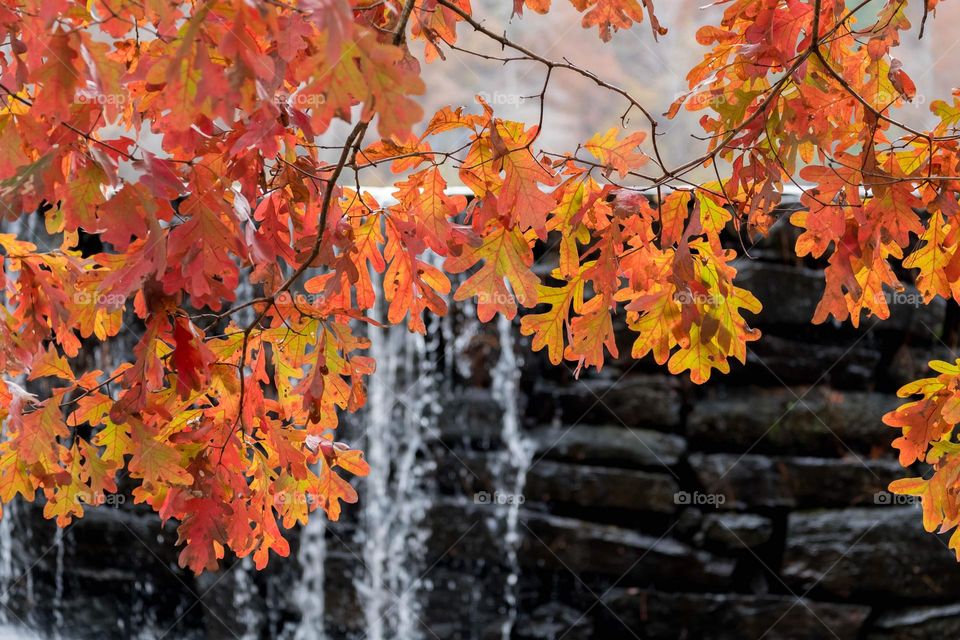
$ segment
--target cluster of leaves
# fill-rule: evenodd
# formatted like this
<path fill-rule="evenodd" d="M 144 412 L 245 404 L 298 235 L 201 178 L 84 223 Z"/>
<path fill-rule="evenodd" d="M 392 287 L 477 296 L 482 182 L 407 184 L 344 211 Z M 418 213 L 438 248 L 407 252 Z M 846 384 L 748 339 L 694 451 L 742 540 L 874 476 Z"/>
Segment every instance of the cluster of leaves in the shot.
<path fill-rule="evenodd" d="M 902 289 L 889 261 L 902 259 L 927 299 L 960 295 L 958 179 L 960 100 L 931 103 L 939 124 L 931 131 L 912 130 L 889 114 L 916 89 L 891 50 L 908 27 L 905 0 L 888 0 L 863 29 L 856 24 L 868 1 L 850 8 L 844 0 L 728 0 L 721 24 L 701 28 L 697 39 L 711 50 L 689 76 L 691 89 L 665 115 L 699 109 L 709 142 L 703 154 L 673 168 L 662 162 L 656 120 L 630 93 L 569 62 L 549 59 L 485 27 L 468 0 L 131 1 L 5 0 L 0 6 L 0 93 L 0 195 L 8 222 L 40 211 L 57 246 L 47 251 L 13 234 L 0 234 L 5 303 L 0 331 L 0 419 L 0 503 L 45 496 L 45 515 L 64 527 L 126 477 L 135 480 L 134 499 L 179 522 L 182 564 L 198 572 L 216 567 L 227 548 L 264 566 L 271 551 L 288 553 L 282 533 L 320 506 L 332 520 L 358 495 L 338 471 L 361 476 L 369 471 L 361 453 L 332 439 L 340 411 L 355 411 L 365 404 L 365 380 L 375 369 L 362 326 L 390 323 L 425 332 L 424 313 L 445 314 L 449 300 L 474 299 L 480 320 L 521 315 L 520 329 L 552 362 L 599 368 L 617 352 L 612 317 L 621 312 L 636 336 L 632 350 L 700 383 L 746 359 L 748 343 L 760 337 L 743 316 L 761 311 L 757 298 L 735 284 L 734 252 L 720 244 L 725 227 L 767 234 L 785 181 L 805 180 L 797 255 L 830 255 L 825 294 L 813 321 L 889 315 L 884 289 Z M 472 29 L 503 50 L 502 62 L 533 61 L 544 70 L 540 124 L 500 119 L 488 103 L 447 107 L 425 118 L 415 98 L 425 92 L 418 57 L 431 64 L 468 51 L 456 43 L 460 29 Z M 940 378 L 905 388 L 926 398 L 888 418 L 904 430 L 902 462 L 935 461 L 936 476 L 893 488 L 923 493 L 928 526 L 957 524 L 956 475 L 957 369 L 939 364 Z M 649 131 L 613 126 L 566 154 L 537 149 L 543 102 L 555 74 L 577 74 L 643 116 Z M 650 0 L 570 0 L 603 40 L 646 20 L 656 36 L 666 35 Z M 143 330 L 130 360 L 74 374 L 85 348 L 118 335 L 130 320 Z M 383 165 L 398 173 L 392 200 L 382 203 L 359 187 L 364 170 Z M 544 279 L 533 270 L 535 248 L 556 245 L 556 268 Z M 347 128 L 342 144 L 323 148 L 315 142 L 336 121 Z M 514 0 L 513 13 L 549 11 L 551 0 Z M 716 181 L 693 185 L 687 176 L 702 165 L 716 168 Z M 450 195 L 450 180 L 468 186 L 472 199 Z M 256 298 L 238 300 L 241 280 L 254 285 Z M 454 150 L 443 147 L 453 130 L 468 142 Z M 80 251 L 80 239 L 93 236 L 103 249 Z M 42 398 L 21 388 L 24 378 L 46 391 Z M 381 296 L 385 317 L 370 317 Z M 463 274 L 455 292 L 449 274 Z"/>

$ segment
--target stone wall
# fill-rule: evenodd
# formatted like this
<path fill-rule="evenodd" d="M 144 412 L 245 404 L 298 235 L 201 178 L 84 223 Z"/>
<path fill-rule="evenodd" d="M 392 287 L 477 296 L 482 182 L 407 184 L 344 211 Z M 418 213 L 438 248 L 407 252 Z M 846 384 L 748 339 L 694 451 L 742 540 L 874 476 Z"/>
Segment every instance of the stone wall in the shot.
<path fill-rule="evenodd" d="M 887 322 L 865 319 L 859 327 L 809 324 L 822 287 L 820 265 L 783 260 L 791 239 L 786 231 L 751 249 L 752 259 L 739 263 L 742 285 L 756 292 L 766 308 L 757 323 L 765 336 L 751 347 L 747 364 L 700 387 L 666 374 L 650 362 L 615 361 L 599 373 L 575 379 L 569 367 L 554 367 L 524 349 L 522 431 L 532 453 L 516 524 L 517 568 L 505 558 L 509 507 L 494 495 L 503 482 L 502 409 L 489 388 L 496 336 L 481 333 L 468 348 L 475 369 L 446 404 L 426 455 L 437 467 L 430 481 L 431 505 L 422 525 L 430 531 L 415 587 L 421 604 L 417 613 L 424 638 L 501 638 L 504 620 L 513 620 L 511 637 L 521 640 L 608 638 L 863 638 L 871 640 L 960 637 L 960 567 L 942 539 L 923 532 L 918 508 L 884 493 L 889 481 L 904 476 L 889 448 L 894 432 L 879 419 L 898 402 L 893 391 L 905 381 L 922 375 L 930 357 L 953 358 L 944 342 L 945 306 L 917 307 L 904 295 Z M 291 637 L 302 611 L 294 597 L 300 570 L 295 559 L 274 559 L 263 574 L 236 568 L 196 579 L 177 568 L 172 527 L 161 528 L 152 514 L 128 506 L 95 511 L 67 531 L 60 546 L 34 507 L 16 513 L 15 555 L 27 577 L 14 582 L 8 605 L 25 622 L 48 632 L 58 626 L 65 638 L 190 637 Z M 329 638 L 363 638 L 365 624 L 354 580 L 362 564 L 354 541 L 357 521 L 349 515 L 328 529 L 324 610 Z M 628 355 L 630 335 L 622 331 L 621 354 Z M 508 595 L 517 595 L 514 616 Z"/>
<path fill-rule="evenodd" d="M 921 306 L 913 289 L 891 297 L 891 318 L 879 323 L 868 317 L 856 329 L 847 324 L 810 325 L 822 288 L 822 265 L 784 259 L 793 234 L 783 229 L 739 263 L 739 283 L 759 296 L 765 308 L 757 324 L 765 336 L 751 346 L 747 364 L 700 387 L 662 372 L 649 362 L 634 363 L 625 358 L 595 375 L 576 380 L 568 368 L 553 369 L 539 357 L 529 357 L 524 376 L 527 401 L 525 429 L 535 451 L 520 515 L 520 615 L 513 636 L 522 639 L 616 637 L 665 638 L 923 638 L 960 635 L 960 567 L 943 539 L 923 532 L 919 507 L 884 491 L 890 482 L 909 473 L 899 467 L 890 445 L 895 433 L 880 417 L 897 405 L 896 388 L 925 374 L 929 358 L 955 359 L 944 340 L 946 305 Z M 445 423 L 448 455 L 440 485 L 447 498 L 433 518 L 436 570 L 479 575 L 490 598 L 454 612 L 443 606 L 444 593 L 460 593 L 468 579 L 456 574 L 449 590 L 434 592 L 437 608 L 423 612 L 424 622 L 441 638 L 498 638 L 497 599 L 502 576 L 488 567 L 497 565 L 502 531 L 483 526 L 494 507 L 462 498 L 497 486 L 487 469 L 496 449 L 492 403 L 476 390 L 467 405 L 459 398 Z M 494 451 L 477 452 L 468 443 L 470 434 L 492 439 Z M 629 335 L 623 332 L 620 353 L 629 354 Z"/>

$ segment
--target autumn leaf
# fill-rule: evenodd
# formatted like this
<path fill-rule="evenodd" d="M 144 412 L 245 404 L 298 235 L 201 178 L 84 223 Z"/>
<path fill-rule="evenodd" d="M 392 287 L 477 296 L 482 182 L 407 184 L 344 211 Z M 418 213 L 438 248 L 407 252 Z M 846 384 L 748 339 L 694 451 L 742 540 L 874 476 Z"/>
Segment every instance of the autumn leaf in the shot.
<path fill-rule="evenodd" d="M 508 229 L 496 224 L 492 231 L 487 233 L 479 247 L 467 247 L 460 256 L 451 256 L 444 262 L 444 268 L 453 273 L 461 273 L 483 261 L 482 266 L 459 286 L 454 295 L 454 300 L 464 300 L 474 296 L 477 301 L 478 315 L 481 321 L 488 322 L 498 312 L 511 319 L 516 315 L 518 302 L 521 306 L 532 307 L 538 302 L 537 286 L 538 280 L 530 269 L 533 258 L 528 242 L 519 229 Z"/>
<path fill-rule="evenodd" d="M 679 190 L 670 193 L 661 204 L 659 208 L 661 228 L 661 247 L 669 247 L 679 241 L 688 216 L 688 206 L 691 199 L 691 191 Z"/>
<path fill-rule="evenodd" d="M 644 132 L 638 132 L 628 135 L 621 140 L 617 140 L 618 128 L 613 127 L 605 133 L 595 135 L 583 146 L 589 151 L 604 165 L 618 172 L 621 178 L 626 178 L 629 172 L 642 166 L 650 159 L 637 149 L 647 136 Z"/>
<path fill-rule="evenodd" d="M 175 319 L 173 334 L 175 346 L 173 351 L 172 362 L 177 375 L 177 384 L 178 392 L 183 399 L 189 397 L 190 393 L 201 389 L 208 374 L 207 370 L 214 359 L 214 355 L 204 343 L 202 334 L 194 328 L 190 321 L 184 318 L 179 317 Z"/>
<path fill-rule="evenodd" d="M 541 284 L 537 284 L 538 304 L 549 305 L 549 309 L 541 313 L 524 315 L 521 321 L 520 330 L 523 335 L 533 335 L 531 348 L 537 352 L 547 347 L 548 356 L 552 364 L 558 365 L 563 359 L 565 337 L 568 333 L 570 314 L 573 309 L 579 310 L 582 305 L 584 282 L 579 276 L 558 287 L 552 287 Z M 553 277 L 561 275 L 558 271 Z"/>
<path fill-rule="evenodd" d="M 909 402 L 886 414 L 882 420 L 889 426 L 902 430 L 902 435 L 892 443 L 900 452 L 900 464 L 906 467 L 917 461 L 926 461 L 932 443 L 951 436 L 953 427 L 960 421 L 960 396 L 957 389 L 960 384 L 960 362 L 953 364 L 941 361 L 932 361 L 929 366 L 940 374 L 936 377 L 917 380 L 898 389 L 898 397 L 909 398 L 916 395 L 923 395 L 922 399 Z"/>

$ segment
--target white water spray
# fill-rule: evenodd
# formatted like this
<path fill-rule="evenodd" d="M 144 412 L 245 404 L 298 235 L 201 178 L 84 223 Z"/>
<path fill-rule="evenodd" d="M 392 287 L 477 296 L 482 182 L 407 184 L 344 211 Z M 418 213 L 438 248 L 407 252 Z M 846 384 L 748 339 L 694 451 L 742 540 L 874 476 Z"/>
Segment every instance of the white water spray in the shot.
<path fill-rule="evenodd" d="M 493 395 L 502 408 L 501 438 L 505 448 L 495 456 L 492 468 L 496 484 L 495 493 L 506 497 L 505 512 L 498 516 L 503 519 L 504 536 L 503 550 L 507 573 L 503 590 L 506 614 L 501 626 L 501 640 L 509 640 L 517 618 L 518 604 L 517 585 L 521 574 L 517 555 L 521 538 L 518 528 L 520 507 L 522 503 L 527 473 L 532 457 L 532 445 L 523 435 L 520 428 L 519 399 L 520 363 L 516 355 L 512 323 L 501 315 L 497 322 L 500 351 L 498 361 L 493 371 L 492 382 Z"/>
<path fill-rule="evenodd" d="M 325 606 L 325 570 L 324 565 L 327 555 L 326 532 L 326 516 L 320 511 L 313 513 L 301 534 L 298 559 L 303 571 L 294 597 L 301 614 L 301 619 L 294 635 L 295 640 L 326 640 L 326 633 L 324 624 Z"/>

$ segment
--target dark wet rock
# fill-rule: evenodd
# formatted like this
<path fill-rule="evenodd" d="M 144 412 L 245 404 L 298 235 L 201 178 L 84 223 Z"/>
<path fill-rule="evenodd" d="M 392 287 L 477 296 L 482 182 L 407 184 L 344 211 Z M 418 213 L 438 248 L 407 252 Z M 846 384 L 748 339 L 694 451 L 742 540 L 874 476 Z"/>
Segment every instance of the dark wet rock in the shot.
<path fill-rule="evenodd" d="M 523 561 L 539 567 L 550 567 L 557 571 L 568 571 L 578 576 L 593 575 L 611 576 L 623 585 L 640 584 L 674 585 L 681 584 L 695 576 L 697 582 L 705 586 L 727 584 L 733 569 L 733 563 L 696 550 L 670 537 L 646 535 L 616 527 L 589 523 L 569 518 L 524 513 L 521 521 L 527 531 L 521 548 Z"/>
<path fill-rule="evenodd" d="M 907 344 L 901 345 L 895 352 L 885 373 L 892 389 L 897 389 L 907 383 L 930 375 L 929 361 L 935 359 L 949 361 L 954 361 L 956 357 L 951 349 L 944 344 L 938 342 L 927 348 L 913 347 Z"/>
<path fill-rule="evenodd" d="M 427 543 L 427 551 L 425 559 L 427 566 L 440 561 L 472 564 L 485 567 L 496 566 L 504 561 L 503 545 L 505 513 L 511 506 L 479 500 L 472 496 L 441 499 L 435 502 L 425 514 L 423 525 L 430 533 Z"/>
<path fill-rule="evenodd" d="M 700 532 L 704 518 L 704 514 L 700 509 L 691 507 L 685 507 L 676 518 L 673 532 L 679 537 L 686 540 L 692 540 Z"/>
<path fill-rule="evenodd" d="M 588 464 L 608 464 L 628 467 L 661 468 L 675 465 L 686 450 L 686 441 L 681 437 L 650 430 L 627 428 L 617 425 L 581 425 L 572 426 L 544 427 L 531 434 L 535 444 L 535 456 L 558 460 Z"/>
<path fill-rule="evenodd" d="M 875 620 L 866 636 L 867 640 L 927 640 L 931 638 L 960 638 L 960 604 L 950 604 L 952 605 L 919 607 L 884 612 Z"/>
<path fill-rule="evenodd" d="M 666 471 L 656 472 L 539 459 L 532 461 L 526 470 L 523 496 L 528 502 L 590 508 L 607 508 L 664 513 L 672 513 L 675 509 L 674 495 L 679 489 L 676 477 Z M 505 462 L 502 453 L 451 452 L 445 450 L 440 452 L 441 460 L 436 469 L 439 486 L 447 493 L 458 493 L 470 496 L 482 491 L 492 495 L 496 491 L 503 491 L 500 474 Z"/>
<path fill-rule="evenodd" d="M 717 450 L 750 451 L 754 453 L 803 452 L 807 454 L 844 455 L 850 452 L 867 453 L 878 447 L 888 448 L 894 436 L 890 428 L 882 423 L 882 416 L 900 404 L 895 395 L 864 392 L 831 392 L 816 388 L 808 392 L 803 389 L 764 389 L 754 388 L 733 391 L 695 402 L 688 420 L 687 434 L 692 447 Z"/>
<path fill-rule="evenodd" d="M 847 335 L 841 340 L 831 331 L 806 328 L 804 332 L 797 331 L 798 327 L 791 326 L 781 330 L 787 335 L 779 335 L 764 326 L 762 339 L 750 345 L 746 367 L 734 367 L 725 382 L 729 384 L 757 384 L 767 387 L 779 387 L 784 384 L 797 385 L 827 384 L 839 389 L 856 389 L 871 388 L 877 383 L 877 370 L 882 367 L 883 354 L 873 335 Z M 800 396 L 804 389 L 795 389 Z"/>
<path fill-rule="evenodd" d="M 418 616 L 423 638 L 440 638 L 452 640 L 500 640 L 502 636 L 501 627 L 506 615 L 503 603 L 503 591 L 505 577 L 488 572 L 483 575 L 478 575 L 469 569 L 439 566 L 431 568 L 423 577 L 424 595 Z"/>
<path fill-rule="evenodd" d="M 534 512 L 524 508 L 518 515 L 519 557 L 525 572 L 547 571 L 575 576 L 580 580 L 622 580 L 620 584 L 679 584 L 691 580 L 700 584 L 718 586 L 726 584 L 733 570 L 733 562 L 693 548 L 669 536 L 649 535 L 615 526 Z M 428 515 L 428 525 L 432 531 L 426 563 L 443 560 L 461 563 L 472 563 L 485 571 L 504 563 L 502 519 L 497 515 L 505 506 L 448 500 L 434 506 Z"/>
<path fill-rule="evenodd" d="M 824 287 L 823 273 L 817 270 L 778 264 L 760 263 L 748 260 L 737 260 L 734 265 L 737 269 L 736 284 L 754 294 L 763 305 L 763 309 L 754 324 L 809 324 L 821 297 Z"/>
<path fill-rule="evenodd" d="M 605 616 L 603 630 L 621 637 L 637 636 L 649 640 L 692 638 L 703 640 L 742 640 L 748 638 L 764 638 L 790 640 L 829 638 L 855 639 L 870 612 L 870 607 L 829 603 L 791 597 L 650 592 L 633 589 L 614 589 L 603 599 L 607 609 L 600 614 Z"/>
<path fill-rule="evenodd" d="M 202 607 L 190 608 L 196 601 L 197 586 L 192 575 L 178 566 L 174 522 L 162 527 L 155 515 L 132 506 L 89 508 L 83 517 L 62 532 L 62 542 L 57 543 L 55 523 L 42 518 L 42 504 L 18 504 L 13 515 L 15 530 L 31 532 L 17 540 L 13 568 L 17 579 L 8 585 L 8 609 L 16 618 L 43 631 L 45 635 L 53 635 L 51 625 L 62 619 L 79 628 L 96 630 L 96 637 L 128 637 L 141 628 L 162 626 L 157 635 L 178 621 L 171 633 L 184 638 L 199 637 L 205 625 Z M 100 594 L 116 594 L 110 598 L 96 597 Z M 58 610 L 52 615 L 54 604 Z"/>
<path fill-rule="evenodd" d="M 764 263 L 748 260 L 739 260 L 734 264 L 738 270 L 736 281 L 737 285 L 752 292 L 764 306 L 756 325 L 809 325 L 825 289 L 823 271 L 794 266 Z M 926 306 L 915 287 L 906 284 L 903 292 L 888 292 L 887 301 L 891 316 L 883 322 L 883 330 L 916 334 L 927 339 L 931 336 L 929 328 L 942 322 L 945 308 L 944 300 L 938 299 Z M 864 319 L 861 328 L 870 326 L 870 321 Z"/>
<path fill-rule="evenodd" d="M 357 567 L 357 557 L 363 550 L 347 548 L 344 540 L 328 540 L 328 553 L 324 563 L 323 605 L 325 626 L 329 634 L 333 636 L 362 633 L 366 623 L 362 614 L 362 609 L 356 583 L 359 578 Z M 310 606 L 309 602 L 303 605 Z"/>
<path fill-rule="evenodd" d="M 258 636 L 266 632 L 265 625 L 266 604 L 263 597 L 256 589 L 253 565 L 248 561 L 231 561 L 223 575 L 211 573 L 201 575 L 198 581 L 198 608 L 205 617 L 206 637 L 212 640 L 228 640 L 232 638 Z"/>
<path fill-rule="evenodd" d="M 528 471 L 524 493 L 527 501 L 567 503 L 583 507 L 600 508 L 606 507 L 633 510 L 672 513 L 675 509 L 674 495 L 680 487 L 674 477 L 667 473 L 658 473 L 540 460 Z"/>
<path fill-rule="evenodd" d="M 770 539 L 773 533 L 773 524 L 770 519 L 759 515 L 746 513 L 722 513 L 718 514 L 708 514 L 704 517 L 702 535 L 703 540 L 709 545 L 715 545 L 733 549 L 741 549 L 745 547 L 755 547 L 765 543 Z"/>
<path fill-rule="evenodd" d="M 444 403 L 438 421 L 438 431 L 443 440 L 457 443 L 468 442 L 495 442 L 499 440 L 502 428 L 503 409 L 488 389 L 470 387 L 459 392 L 455 396 Z"/>
<path fill-rule="evenodd" d="M 905 472 L 894 460 L 847 459 L 725 454 L 692 454 L 688 460 L 706 494 L 720 494 L 724 498 L 719 506 L 730 509 L 741 509 L 750 507 L 785 508 L 825 506 L 872 505 L 884 502 L 887 487 L 891 481 L 904 476 Z"/>
<path fill-rule="evenodd" d="M 880 597 L 923 598 L 953 598 L 960 589 L 960 567 L 945 542 L 923 530 L 920 509 L 911 506 L 897 507 L 858 508 L 791 513 L 788 520 L 787 535 L 782 574 L 787 583 L 795 589 L 810 590 L 833 597 L 865 599 Z"/>
<path fill-rule="evenodd" d="M 589 640 L 595 637 L 593 628 L 592 617 L 586 614 L 585 610 L 580 610 L 558 603 L 550 603 L 541 606 L 523 617 L 518 623 L 515 630 L 515 637 L 519 640 L 555 640 L 562 637 L 566 640 Z"/>
<path fill-rule="evenodd" d="M 588 423 L 593 424 L 611 423 L 631 427 L 641 427 L 664 430 L 676 430 L 680 423 L 680 403 L 677 380 L 665 375 L 630 375 L 619 379 L 603 378 L 585 378 L 573 381 L 561 387 L 545 384 L 540 385 L 535 389 L 531 403 L 535 412 L 547 413 L 545 407 L 553 407 L 554 415 L 566 424 Z M 553 416 L 543 415 L 542 419 L 548 419 Z"/>

